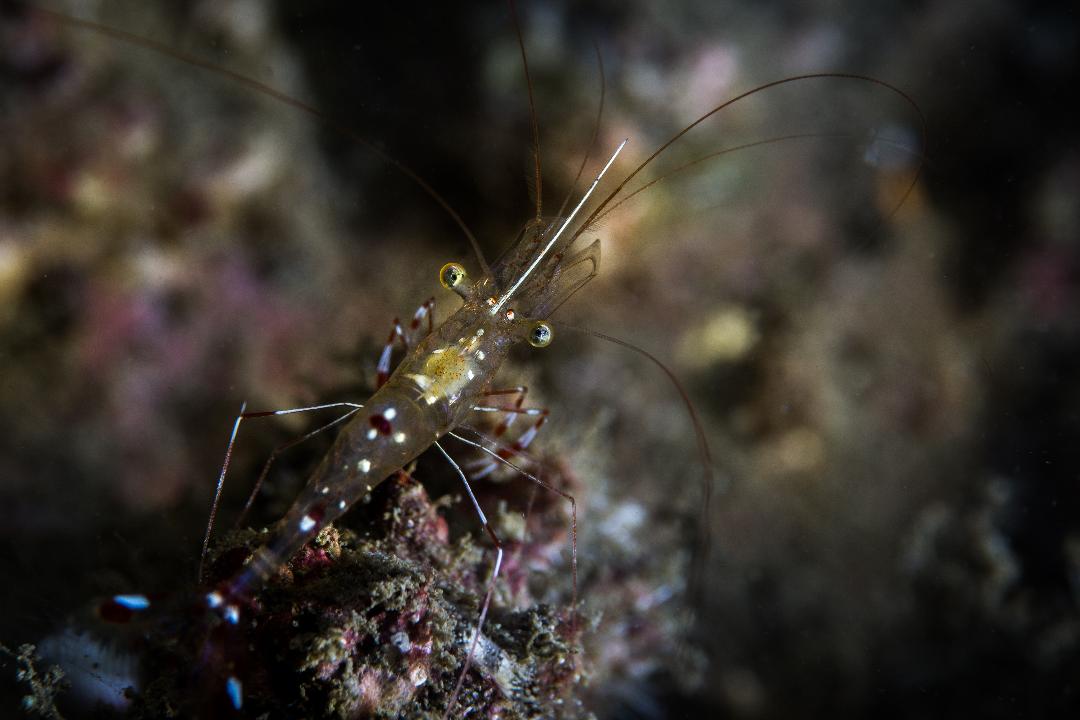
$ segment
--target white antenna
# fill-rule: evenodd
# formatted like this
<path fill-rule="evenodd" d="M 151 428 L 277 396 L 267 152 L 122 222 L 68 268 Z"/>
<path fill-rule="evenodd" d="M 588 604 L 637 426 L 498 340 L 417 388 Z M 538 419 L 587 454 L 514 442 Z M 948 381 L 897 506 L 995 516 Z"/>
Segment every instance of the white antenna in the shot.
<path fill-rule="evenodd" d="M 518 279 L 493 307 L 491 311 L 492 316 L 497 314 L 502 307 L 536 268 L 571 223 L 576 215 L 583 206 L 629 140 L 627 137 L 621 142 L 603 168 L 599 173 L 574 209 L 567 217 L 559 229 L 551 238 L 543 249 Z"/>

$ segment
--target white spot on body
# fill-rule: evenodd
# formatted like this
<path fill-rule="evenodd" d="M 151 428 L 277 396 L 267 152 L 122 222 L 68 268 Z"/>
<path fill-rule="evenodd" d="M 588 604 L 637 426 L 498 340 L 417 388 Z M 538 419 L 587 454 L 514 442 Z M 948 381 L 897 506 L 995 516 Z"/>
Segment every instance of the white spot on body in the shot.
<path fill-rule="evenodd" d="M 484 360 L 486 356 L 483 350 L 478 350 L 476 354 L 477 359 L 482 361 Z"/>
<path fill-rule="evenodd" d="M 368 473 L 372 467 L 370 460 L 366 458 L 360 460 L 357 464 L 357 468 L 360 472 L 364 473 Z"/>
<path fill-rule="evenodd" d="M 329 486 L 324 486 L 320 489 L 320 493 L 324 495 L 329 494 L 330 490 Z"/>
<path fill-rule="evenodd" d="M 396 409 L 392 407 L 388 407 L 383 413 L 384 417 L 388 420 L 392 420 L 396 417 L 397 413 Z"/>
<path fill-rule="evenodd" d="M 216 609 L 222 605 L 224 600 L 221 594 L 216 591 L 206 594 L 206 601 L 209 608 Z"/>
<path fill-rule="evenodd" d="M 347 506 L 347 504 L 345 500 L 340 500 L 338 504 L 339 509 L 344 510 Z"/>
<path fill-rule="evenodd" d="M 130 594 L 128 595 L 117 595 L 113 597 L 113 601 L 125 608 L 136 611 L 144 610 L 150 607 L 150 600 L 144 595 L 138 595 Z"/>
<path fill-rule="evenodd" d="M 420 390 L 425 391 L 431 387 L 433 383 L 431 377 L 425 374 L 418 373 L 405 375 L 414 382 Z"/>
<path fill-rule="evenodd" d="M 406 434 L 401 431 L 397 431 L 399 432 L 394 433 L 393 438 L 395 442 L 400 444 L 404 442 L 406 438 Z"/>
<path fill-rule="evenodd" d="M 377 436 L 377 430 L 374 428 L 370 428 L 367 432 L 366 436 L 368 440 L 374 440 Z"/>
<path fill-rule="evenodd" d="M 299 523 L 299 527 L 302 532 L 306 533 L 311 531 L 315 527 L 316 523 L 315 519 L 310 516 L 305 514 L 302 518 Z"/>
<path fill-rule="evenodd" d="M 224 617 L 227 622 L 234 625 L 238 624 L 239 620 L 239 608 L 235 605 L 230 605 L 225 608 Z"/>
<path fill-rule="evenodd" d="M 242 707 L 243 697 L 241 681 L 235 676 L 229 676 L 226 682 L 226 690 L 231 703 L 235 710 L 239 711 Z"/>

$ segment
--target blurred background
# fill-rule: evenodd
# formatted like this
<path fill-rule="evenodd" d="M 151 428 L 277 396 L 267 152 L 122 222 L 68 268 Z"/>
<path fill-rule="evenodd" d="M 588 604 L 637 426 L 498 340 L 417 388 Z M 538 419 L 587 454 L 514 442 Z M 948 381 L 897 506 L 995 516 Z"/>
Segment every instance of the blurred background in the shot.
<path fill-rule="evenodd" d="M 628 190 L 724 149 L 771 140 L 692 165 L 621 205 L 582 236 L 603 240 L 602 273 L 555 317 L 622 338 L 660 356 L 685 383 L 711 444 L 716 480 L 706 532 L 711 543 L 691 645 L 681 622 L 703 496 L 694 433 L 678 394 L 654 366 L 620 347 L 563 329 L 549 349 L 516 354 L 499 384 L 531 386 L 529 401 L 553 412 L 536 444 L 570 473 L 580 505 L 582 596 L 593 627 L 585 639 L 589 679 L 580 692 L 597 718 L 922 716 L 1073 717 L 1080 702 L 1080 383 L 1077 378 L 1080 159 L 1073 108 L 1080 36 L 1074 9 L 1063 3 L 632 2 L 522 3 L 519 9 L 541 133 L 544 214 L 556 214 L 591 143 L 604 68 L 604 113 L 578 193 L 624 136 L 632 141 L 598 192 L 606 194 L 663 142 L 720 102 L 762 83 L 811 72 L 859 73 L 903 89 L 920 110 L 884 85 L 852 79 L 809 79 L 766 90 L 715 115 L 631 181 Z M 448 259 L 478 268 L 461 233 L 435 202 L 387 163 L 303 113 L 166 56 L 62 25 L 18 3 L 3 2 L 0 29 L 0 511 L 1 643 L 41 643 L 72 625 L 122 676 L 136 661 L 115 641 L 81 624 L 95 600 L 119 591 L 190 589 L 213 485 L 237 408 L 282 408 L 329 400 L 364 400 L 390 323 L 435 293 L 441 319 L 458 304 L 435 280 Z M 453 206 L 495 259 L 535 211 L 528 97 L 509 8 L 497 1 L 357 9 L 330 3 L 68 1 L 42 5 L 140 35 L 270 85 L 351 127 L 415 170 Z M 245 425 L 222 513 L 228 525 L 273 446 L 314 426 L 294 419 Z M 286 459 L 256 510 L 260 523 L 278 517 L 319 452 L 318 442 Z M 1 712 L 15 713 L 26 690 L 6 660 Z M 563 556 L 540 576 L 564 602 L 570 583 Z M 90 713 L 86 696 L 67 699 L 70 714 Z"/>

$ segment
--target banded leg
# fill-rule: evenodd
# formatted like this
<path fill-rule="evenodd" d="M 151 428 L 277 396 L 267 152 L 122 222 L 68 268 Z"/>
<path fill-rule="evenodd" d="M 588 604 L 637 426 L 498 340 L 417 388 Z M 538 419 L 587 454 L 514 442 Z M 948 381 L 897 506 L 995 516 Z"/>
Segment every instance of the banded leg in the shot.
<path fill-rule="evenodd" d="M 446 451 L 439 442 L 434 442 L 435 446 L 452 466 L 462 480 L 467 493 L 478 515 L 484 529 L 496 547 L 496 556 L 491 577 L 486 590 L 475 630 L 469 648 L 465 663 L 458 677 L 453 691 L 441 720 L 448 720 L 456 702 L 466 676 L 471 666 L 475 652 L 492 599 L 496 583 L 502 564 L 504 551 L 502 543 L 488 521 L 476 498 L 465 474 L 461 468 Z"/>
<path fill-rule="evenodd" d="M 493 390 L 484 393 L 483 397 L 488 398 L 509 395 L 515 396 L 511 406 L 520 410 L 528 393 L 528 386 L 518 386 L 513 388 Z M 508 413 L 492 433 L 495 438 L 502 437 L 510 428 L 517 417 L 520 413 Z M 472 409 L 479 412 L 504 412 L 504 407 L 482 406 L 477 406 Z"/>
<path fill-rule="evenodd" d="M 435 304 L 435 297 L 430 297 L 419 306 L 414 315 L 410 323 L 409 334 L 407 341 L 410 346 L 415 345 L 420 338 L 416 334 L 425 317 L 427 321 L 427 329 L 423 336 L 430 334 L 433 330 L 433 315 Z"/>
<path fill-rule="evenodd" d="M 496 456 L 486 459 L 480 459 L 469 464 L 472 480 L 481 479 L 491 474 L 497 467 L 497 459 L 508 460 L 527 449 L 547 419 L 550 411 L 546 408 L 522 408 L 527 390 L 526 386 L 507 390 L 493 391 L 489 395 L 517 393 L 516 402 L 512 405 L 479 405 L 472 408 L 476 412 L 493 412 L 504 413 L 504 418 L 492 433 L 496 441 L 504 435 L 519 415 L 537 417 L 536 422 L 513 442 L 501 448 Z"/>
<path fill-rule="evenodd" d="M 242 405 L 240 414 L 235 418 L 222 466 L 216 485 L 207 526 L 202 545 L 198 570 L 198 581 L 202 584 L 204 575 L 204 566 L 212 530 L 216 517 L 227 471 L 231 462 L 232 454 L 239 428 L 242 422 L 247 419 L 303 413 L 338 407 L 346 407 L 351 408 L 347 413 L 290 443 L 275 449 L 265 466 L 242 512 L 242 516 L 247 512 L 273 461 L 279 453 L 345 420 L 364 406 L 348 402 L 338 402 L 298 408 L 268 411 L 246 412 L 246 402 Z"/>
<path fill-rule="evenodd" d="M 393 327 L 381 354 L 377 366 L 377 373 L 376 388 L 381 388 L 389 378 L 392 353 L 395 341 L 399 341 L 406 352 L 418 341 L 417 332 L 423 320 L 427 319 L 427 334 L 433 331 L 433 312 L 435 304 L 434 298 L 428 298 L 415 312 L 407 332 L 402 326 L 399 318 L 394 318 Z"/>

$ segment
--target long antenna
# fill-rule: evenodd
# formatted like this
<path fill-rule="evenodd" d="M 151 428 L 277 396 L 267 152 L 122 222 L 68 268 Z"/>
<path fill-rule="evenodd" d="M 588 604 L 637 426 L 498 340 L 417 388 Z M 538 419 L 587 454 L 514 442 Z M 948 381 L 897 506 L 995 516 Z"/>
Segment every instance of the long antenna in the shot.
<path fill-rule="evenodd" d="M 496 314 L 536 268 L 558 240 L 563 233 L 586 202 L 601 180 L 625 146 L 629 142 L 629 138 L 625 138 L 619 145 L 573 210 L 547 244 L 518 279 L 493 307 L 491 311 L 492 316 Z"/>
<path fill-rule="evenodd" d="M 515 1 L 509 0 L 509 6 L 520 51 L 523 70 L 528 92 L 530 120 L 533 146 L 536 218 L 539 222 L 542 215 L 542 175 L 540 149 L 539 129 L 534 97 L 534 90 L 529 69 L 528 60 Z"/>
<path fill-rule="evenodd" d="M 743 99 L 781 85 L 809 80 L 822 79 L 855 80 L 879 86 L 898 96 L 912 108 L 919 118 L 921 130 L 920 134 L 923 153 L 927 153 L 928 124 L 922 109 L 909 94 L 891 83 L 869 76 L 847 73 L 811 73 L 793 76 L 765 83 L 735 96 L 718 105 L 702 115 L 681 130 L 664 143 L 622 180 L 619 184 L 593 211 L 582 224 L 576 234 L 579 235 L 592 225 L 597 218 L 603 214 L 613 200 L 634 177 L 672 145 L 704 121 Z M 894 213 L 904 204 L 920 178 L 924 163 L 920 162 L 908 187 L 893 212 Z"/>

